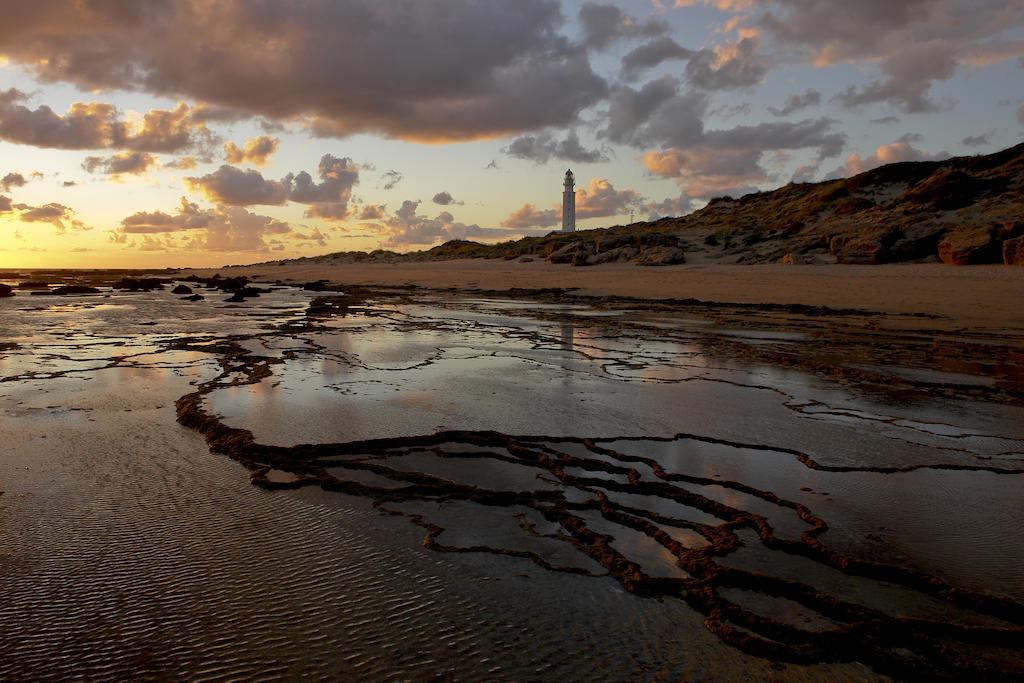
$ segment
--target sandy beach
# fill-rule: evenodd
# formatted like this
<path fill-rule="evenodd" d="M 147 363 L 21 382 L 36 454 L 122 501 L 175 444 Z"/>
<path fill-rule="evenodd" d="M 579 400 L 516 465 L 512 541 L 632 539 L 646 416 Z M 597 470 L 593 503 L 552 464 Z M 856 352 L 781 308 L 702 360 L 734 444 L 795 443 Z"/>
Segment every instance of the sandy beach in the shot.
<path fill-rule="evenodd" d="M 333 264 L 321 262 L 291 262 L 193 271 L 201 275 L 245 275 L 257 280 L 307 281 L 326 280 L 333 283 L 365 285 L 405 285 L 462 290 L 488 290 L 566 288 L 587 296 L 618 296 L 651 299 L 696 299 L 713 302 L 739 302 L 753 304 L 798 304 L 899 314 L 924 314 L 942 317 L 928 324 L 941 329 L 978 328 L 989 330 L 1024 330 L 1024 269 L 1002 266 L 951 267 L 939 264 L 898 264 L 882 266 L 832 265 L 734 265 L 702 264 L 643 268 L 630 263 L 577 268 L 537 261 L 527 263 L 476 259 L 470 260 L 393 264 Z"/>
<path fill-rule="evenodd" d="M 1010 268 L 713 266 L 576 268 L 484 260 L 400 265 L 266 265 L 193 272 L 266 281 L 244 298 L 176 273 L 194 297 L 166 286 L 144 292 L 112 287 L 125 273 L 22 273 L 5 281 L 78 279 L 98 286 L 94 293 L 39 297 L 22 290 L 0 301 L 8 335 L 0 350 L 0 410 L 8 439 L 0 449 L 0 521 L 12 542 L 0 547 L 0 575 L 11 597 L 0 617 L 0 678 L 166 675 L 234 680 L 269 672 L 281 677 L 459 677 L 484 671 L 496 681 L 530 678 L 863 680 L 926 675 L 1019 675 L 1020 602 L 1024 594 L 1019 517 L 1022 469 L 1020 271 Z M 342 285 L 309 292 L 300 285 L 319 279 Z"/>

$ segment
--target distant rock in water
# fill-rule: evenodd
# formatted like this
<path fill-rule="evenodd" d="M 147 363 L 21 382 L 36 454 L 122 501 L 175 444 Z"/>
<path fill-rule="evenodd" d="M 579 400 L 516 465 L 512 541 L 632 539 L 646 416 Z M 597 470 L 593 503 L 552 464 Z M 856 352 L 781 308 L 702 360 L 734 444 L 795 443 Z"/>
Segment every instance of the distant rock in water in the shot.
<path fill-rule="evenodd" d="M 186 285 L 180 284 L 171 290 L 173 294 L 192 294 L 192 289 Z"/>
<path fill-rule="evenodd" d="M 190 296 L 181 297 L 182 300 L 193 301 L 200 301 L 205 299 L 205 297 L 199 294 L 193 294 Z"/>
<path fill-rule="evenodd" d="M 49 290 L 49 283 L 44 281 L 26 281 L 18 284 L 17 288 L 20 290 Z"/>
<path fill-rule="evenodd" d="M 12 287 L 8 285 L 4 284 L 0 284 L 0 298 L 6 297 L 10 297 L 14 296 L 14 292 Z"/>
<path fill-rule="evenodd" d="M 94 287 L 83 285 L 64 285 L 47 292 L 31 292 L 35 294 L 66 295 L 81 294 L 98 294 L 102 291 Z"/>
<path fill-rule="evenodd" d="M 165 284 L 169 281 L 156 278 L 134 278 L 126 277 L 111 286 L 113 289 L 134 291 L 150 291 L 154 289 L 163 289 Z"/>

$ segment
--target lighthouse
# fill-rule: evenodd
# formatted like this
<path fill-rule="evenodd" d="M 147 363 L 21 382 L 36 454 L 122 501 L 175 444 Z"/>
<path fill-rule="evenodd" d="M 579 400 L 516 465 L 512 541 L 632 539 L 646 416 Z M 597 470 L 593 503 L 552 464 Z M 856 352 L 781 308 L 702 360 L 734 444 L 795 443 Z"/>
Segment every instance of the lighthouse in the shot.
<path fill-rule="evenodd" d="M 574 176 L 570 168 L 565 172 L 564 183 L 564 187 L 562 207 L 562 232 L 575 232 L 575 205 Z"/>

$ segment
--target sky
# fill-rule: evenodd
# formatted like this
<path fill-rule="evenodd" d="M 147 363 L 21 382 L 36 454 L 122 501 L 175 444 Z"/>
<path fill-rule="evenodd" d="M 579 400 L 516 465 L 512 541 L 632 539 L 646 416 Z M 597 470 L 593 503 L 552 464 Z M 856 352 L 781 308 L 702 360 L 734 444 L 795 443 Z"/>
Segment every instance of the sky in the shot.
<path fill-rule="evenodd" d="M 0 268 L 213 267 L 354 250 L 417 250 L 458 238 L 492 242 L 560 229 L 562 177 L 568 167 L 575 173 L 578 228 L 602 227 L 689 213 L 716 197 L 853 175 L 885 163 L 990 153 L 1017 144 L 1024 138 L 1024 2 L 1009 0 L 435 0 L 0 0 Z"/>

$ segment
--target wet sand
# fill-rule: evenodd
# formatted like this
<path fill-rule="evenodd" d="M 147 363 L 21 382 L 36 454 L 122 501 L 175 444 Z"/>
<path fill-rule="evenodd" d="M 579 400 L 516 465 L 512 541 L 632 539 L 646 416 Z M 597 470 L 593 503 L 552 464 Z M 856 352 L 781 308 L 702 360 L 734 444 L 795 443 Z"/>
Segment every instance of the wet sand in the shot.
<path fill-rule="evenodd" d="M 548 294 L 524 297 L 380 288 L 319 294 L 285 287 L 236 305 L 216 291 L 194 304 L 163 292 L 0 300 L 9 341 L 0 352 L 0 403 L 6 439 L 0 447 L 0 577 L 8 597 L 0 610 L 0 678 L 313 677 L 713 679 L 856 679 L 1021 675 L 1024 580 L 1019 501 L 1024 497 L 1024 398 L 1020 339 L 974 328 L 953 333 L 943 319 L 909 314 L 870 315 L 805 308 L 665 303 Z"/>
<path fill-rule="evenodd" d="M 1024 331 L 1024 269 L 1005 266 L 952 267 L 939 264 L 897 264 L 881 266 L 823 265 L 730 265 L 704 264 L 642 268 L 633 264 L 615 264 L 578 268 L 538 261 L 528 263 L 477 259 L 454 261 L 393 264 L 339 264 L 295 262 L 194 271 L 208 276 L 218 271 L 224 275 L 257 274 L 264 278 L 301 282 L 321 280 L 357 285 L 406 285 L 463 290 L 489 290 L 563 288 L 588 296 L 621 296 L 648 299 L 697 299 L 714 302 L 737 302 L 757 304 L 797 304 L 900 314 L 916 313 L 941 316 L 944 328 L 975 327 Z"/>

